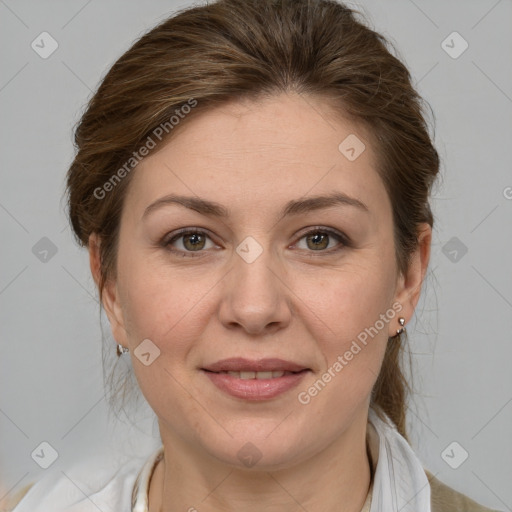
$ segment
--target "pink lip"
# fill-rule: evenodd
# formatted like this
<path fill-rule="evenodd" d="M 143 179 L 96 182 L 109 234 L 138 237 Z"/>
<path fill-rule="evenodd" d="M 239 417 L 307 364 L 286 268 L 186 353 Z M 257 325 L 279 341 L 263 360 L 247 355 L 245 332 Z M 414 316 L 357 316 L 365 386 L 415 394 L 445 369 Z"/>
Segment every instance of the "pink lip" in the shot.
<path fill-rule="evenodd" d="M 216 387 L 229 395 L 247 400 L 259 401 L 273 398 L 297 386 L 310 369 L 301 364 L 277 358 L 269 358 L 258 360 L 251 360 L 243 358 L 230 358 L 216 362 L 201 369 Z M 258 372 L 279 371 L 292 372 L 276 378 L 268 379 L 241 379 L 223 372 L 238 372 L 245 371 Z"/>
<path fill-rule="evenodd" d="M 202 370 L 217 388 L 230 395 L 235 397 L 253 401 L 259 401 L 271 399 L 297 386 L 308 372 L 308 370 L 304 370 L 297 373 L 286 374 L 280 377 L 269 379 L 250 379 L 244 380 L 226 373 L 216 373 L 205 370 Z M 232 371 L 242 371 L 240 370 L 229 370 Z"/>

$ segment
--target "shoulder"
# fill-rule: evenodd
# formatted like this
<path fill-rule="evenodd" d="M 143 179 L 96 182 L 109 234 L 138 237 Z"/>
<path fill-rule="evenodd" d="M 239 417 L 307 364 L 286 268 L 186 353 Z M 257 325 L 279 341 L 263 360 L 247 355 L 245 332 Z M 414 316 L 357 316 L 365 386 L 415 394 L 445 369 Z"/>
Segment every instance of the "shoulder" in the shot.
<path fill-rule="evenodd" d="M 431 489 L 431 512 L 499 512 L 481 505 L 476 502 L 465 495 L 457 491 L 443 483 L 432 475 L 428 470 L 425 470 Z"/>
<path fill-rule="evenodd" d="M 136 457 L 114 465 L 92 461 L 78 464 L 64 470 L 55 470 L 51 471 L 38 480 L 30 483 L 20 490 L 3 504 L 0 508 L 0 512 L 48 512 L 51 506 L 52 512 L 96 512 L 100 510 L 130 510 L 133 485 L 144 461 Z"/>

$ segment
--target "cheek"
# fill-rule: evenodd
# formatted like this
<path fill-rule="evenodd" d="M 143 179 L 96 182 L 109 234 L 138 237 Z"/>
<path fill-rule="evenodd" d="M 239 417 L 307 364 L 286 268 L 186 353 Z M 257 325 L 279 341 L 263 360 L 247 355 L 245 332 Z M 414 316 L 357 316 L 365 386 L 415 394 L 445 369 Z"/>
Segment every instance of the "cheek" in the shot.
<path fill-rule="evenodd" d="M 322 269 L 317 272 L 313 272 L 297 274 L 292 288 L 310 310 L 316 314 L 321 328 L 326 333 L 326 337 L 334 340 L 346 341 L 356 338 L 359 333 L 372 326 L 381 318 L 381 314 L 387 314 L 385 329 L 380 321 L 377 326 L 383 337 L 387 338 L 389 330 L 389 317 L 395 313 L 391 306 L 394 293 L 394 277 L 389 265 L 377 258 L 360 258 L 357 264 L 348 262 L 344 265 L 333 271 Z"/>
<path fill-rule="evenodd" d="M 133 340 L 148 338 L 159 346 L 168 337 L 176 338 L 178 345 L 174 348 L 179 348 L 180 332 L 186 329 L 189 333 L 199 326 L 190 319 L 196 317 L 201 310 L 201 300 L 204 295 L 204 287 L 196 280 L 181 280 L 175 276 L 171 279 L 167 276 L 149 273 L 143 275 L 135 273 L 125 280 L 122 293 L 123 310 L 129 338 Z"/>
<path fill-rule="evenodd" d="M 314 276 L 301 280 L 299 295 L 306 298 L 303 314 L 309 310 L 310 328 L 315 325 L 313 335 L 323 358 L 323 367 L 298 390 L 297 401 L 304 406 L 304 415 L 311 415 L 333 432 L 359 409 L 362 403 L 369 395 L 378 376 L 388 341 L 389 328 L 396 320 L 396 311 L 391 307 L 393 283 L 384 270 L 385 264 L 364 267 L 346 267 L 343 272 L 332 272 L 329 279 L 322 279 L 320 287 Z"/>
<path fill-rule="evenodd" d="M 207 273 L 198 269 L 172 267 L 161 260 L 161 255 L 153 255 L 143 251 L 130 251 L 125 249 L 124 253 L 120 253 L 118 279 L 124 320 L 129 340 L 133 348 L 144 339 L 150 339 L 162 352 L 167 351 L 171 345 L 173 358 L 177 359 L 188 351 L 205 327 L 204 323 L 211 315 L 208 291 L 214 287 L 219 278 L 211 272 Z"/>
<path fill-rule="evenodd" d="M 141 390 L 147 401 L 160 417 L 165 417 L 169 409 L 182 412 L 177 416 L 185 418 L 194 415 L 187 391 L 180 383 L 188 380 L 190 369 L 187 364 L 190 354 L 205 328 L 204 320 L 210 317 L 205 310 L 207 304 L 205 293 L 214 283 L 208 286 L 204 279 L 186 277 L 184 273 L 172 272 L 167 268 L 150 268 L 147 260 L 138 262 L 132 259 L 124 268 L 128 270 L 120 280 L 122 284 L 121 290 L 123 315 L 131 348 L 134 372 Z M 160 352 L 148 367 L 138 362 L 136 348 L 145 339 L 151 340 Z"/>
<path fill-rule="evenodd" d="M 347 411 L 370 391 L 378 375 L 388 340 L 388 336 L 396 319 L 397 314 L 392 307 L 394 288 L 394 276 L 385 257 L 379 258 L 368 252 L 364 258 L 361 254 L 357 264 L 353 263 L 328 273 L 323 270 L 315 275 L 311 273 L 298 279 L 293 288 L 299 297 L 304 297 L 303 318 L 309 318 L 309 328 L 322 354 L 323 366 L 321 372 L 331 392 L 323 393 L 317 405 L 329 401 Z M 324 414 L 326 410 L 318 409 L 318 414 Z M 322 389 L 323 384 L 319 383 L 315 388 Z"/>

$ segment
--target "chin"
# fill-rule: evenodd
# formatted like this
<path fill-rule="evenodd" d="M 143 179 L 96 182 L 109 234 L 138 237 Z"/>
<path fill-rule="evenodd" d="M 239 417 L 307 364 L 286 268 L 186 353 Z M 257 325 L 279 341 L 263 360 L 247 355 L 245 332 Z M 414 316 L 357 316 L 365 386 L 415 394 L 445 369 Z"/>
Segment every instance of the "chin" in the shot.
<path fill-rule="evenodd" d="M 212 439 L 211 443 L 207 441 L 203 446 L 214 458 L 223 463 L 241 469 L 245 469 L 253 471 L 275 471 L 288 468 L 300 462 L 308 456 L 303 436 L 295 436 L 288 432 L 272 433 L 268 435 L 272 430 L 266 424 L 264 428 L 259 429 L 257 434 L 253 435 L 246 433 L 242 435 L 235 435 L 222 445 L 218 445 L 218 440 Z M 274 421 L 273 429 L 277 425 Z"/>

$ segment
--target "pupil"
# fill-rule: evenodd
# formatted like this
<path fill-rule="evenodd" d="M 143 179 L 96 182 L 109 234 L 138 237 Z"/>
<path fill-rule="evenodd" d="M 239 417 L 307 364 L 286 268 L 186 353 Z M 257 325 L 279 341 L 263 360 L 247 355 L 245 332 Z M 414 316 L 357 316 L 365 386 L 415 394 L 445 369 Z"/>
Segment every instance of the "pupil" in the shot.
<path fill-rule="evenodd" d="M 327 237 L 327 235 L 323 234 L 316 234 L 309 237 L 314 240 L 315 249 L 319 249 L 317 248 L 322 247 L 324 246 L 321 246 L 317 243 L 320 242 L 325 241 L 325 240 Z"/>
<path fill-rule="evenodd" d="M 193 248 L 197 248 L 201 243 L 201 241 L 200 239 L 202 235 L 198 234 L 191 234 L 186 237 L 186 239 L 188 242 Z M 192 239 L 192 243 L 191 241 Z"/>

